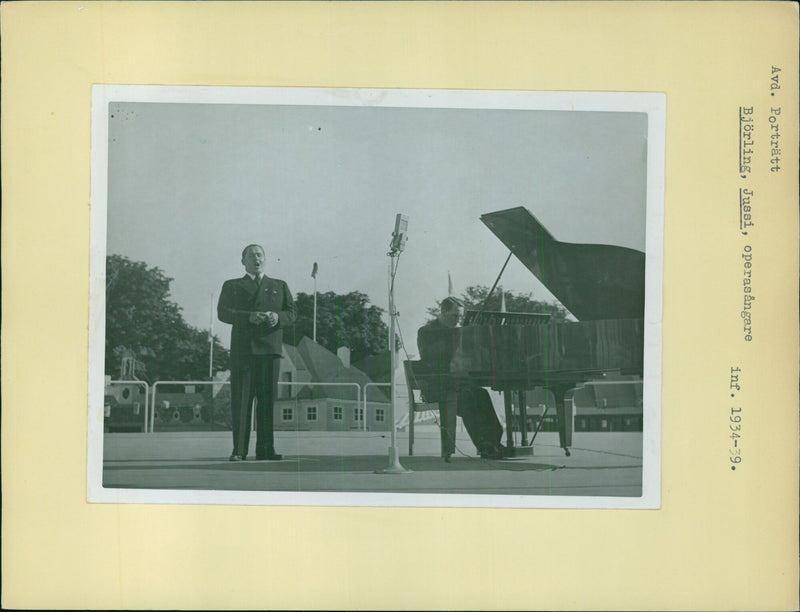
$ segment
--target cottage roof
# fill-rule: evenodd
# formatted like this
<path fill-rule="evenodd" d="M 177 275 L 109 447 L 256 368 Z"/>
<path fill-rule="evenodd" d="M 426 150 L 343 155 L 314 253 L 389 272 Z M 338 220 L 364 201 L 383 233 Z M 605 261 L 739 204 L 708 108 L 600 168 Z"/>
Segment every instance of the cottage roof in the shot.
<path fill-rule="evenodd" d="M 389 374 L 391 367 L 389 350 L 374 355 L 370 355 L 352 365 L 365 373 L 373 382 L 389 382 L 390 377 Z"/>
<path fill-rule="evenodd" d="M 303 337 L 295 349 L 302 359 L 311 375 L 313 381 L 320 381 L 338 383 L 356 383 L 361 387 L 372 381 L 364 372 L 354 367 L 345 368 L 338 356 L 307 337 Z M 354 387 L 337 384 L 310 387 L 312 398 L 356 399 L 356 392 Z M 378 388 L 370 387 L 367 392 L 369 401 L 388 402 L 387 395 Z"/>
<path fill-rule="evenodd" d="M 283 344 L 283 352 L 282 356 L 293 364 L 294 368 L 299 371 L 308 369 L 303 358 L 297 348 L 297 347 L 287 344 Z"/>

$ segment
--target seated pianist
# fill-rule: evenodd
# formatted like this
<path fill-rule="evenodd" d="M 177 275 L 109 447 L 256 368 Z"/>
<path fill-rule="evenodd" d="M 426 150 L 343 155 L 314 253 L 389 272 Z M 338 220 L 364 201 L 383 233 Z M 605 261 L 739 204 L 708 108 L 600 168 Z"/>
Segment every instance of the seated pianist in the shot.
<path fill-rule="evenodd" d="M 442 301 L 437 318 L 418 329 L 417 342 L 420 354 L 420 372 L 426 374 L 418 379 L 424 402 L 439 403 L 442 434 L 442 454 L 447 463 L 455 450 L 455 415 L 461 416 L 467 431 L 481 458 L 500 459 L 506 456 L 506 449 L 501 443 L 503 430 L 495 412 L 488 392 L 467 378 L 451 376 L 454 351 L 453 335 L 447 331 L 460 326 L 464 313 L 463 304 L 455 298 L 449 297 Z"/>

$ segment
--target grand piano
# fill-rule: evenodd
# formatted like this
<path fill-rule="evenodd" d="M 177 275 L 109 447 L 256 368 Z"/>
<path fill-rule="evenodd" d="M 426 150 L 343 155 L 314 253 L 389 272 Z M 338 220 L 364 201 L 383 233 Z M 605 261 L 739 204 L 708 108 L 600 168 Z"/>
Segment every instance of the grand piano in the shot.
<path fill-rule="evenodd" d="M 504 392 L 508 448 L 512 456 L 531 454 L 533 441 L 544 419 L 539 420 L 530 445 L 527 438 L 526 391 L 540 386 L 554 394 L 560 445 L 569 456 L 573 430 L 571 396 L 576 385 L 611 375 L 621 375 L 634 380 L 642 375 L 645 262 L 645 253 L 632 249 L 608 245 L 566 243 L 556 240 L 526 208 L 518 207 L 482 215 L 481 220 L 519 260 L 529 269 L 578 320 L 553 322 L 547 314 L 468 311 L 463 327 L 451 329 L 454 354 L 450 375 L 467 378 L 481 386 Z M 519 412 L 520 445 L 515 447 L 513 408 L 516 404 Z"/>

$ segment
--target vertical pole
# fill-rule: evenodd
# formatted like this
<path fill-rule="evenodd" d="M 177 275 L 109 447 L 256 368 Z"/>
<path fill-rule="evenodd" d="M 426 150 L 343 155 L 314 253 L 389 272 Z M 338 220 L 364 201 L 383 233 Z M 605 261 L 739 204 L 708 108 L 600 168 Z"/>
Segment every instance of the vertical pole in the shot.
<path fill-rule="evenodd" d="M 389 450 L 389 465 L 386 469 L 378 471 L 381 473 L 394 474 L 408 473 L 411 470 L 406 470 L 399 462 L 399 455 L 396 442 L 396 435 L 395 408 L 396 404 L 395 365 L 395 320 L 396 314 L 394 305 L 393 288 L 392 280 L 395 268 L 395 252 L 390 252 L 389 275 L 389 293 L 388 298 L 390 325 L 389 350 L 390 352 L 390 382 L 391 386 L 390 399 L 391 444 Z"/>
<path fill-rule="evenodd" d="M 212 291 L 210 301 L 210 310 L 209 333 L 209 379 L 213 381 L 213 330 L 214 308 L 214 294 Z"/>
<path fill-rule="evenodd" d="M 364 387 L 364 396 L 365 394 L 363 405 L 363 413 L 364 417 L 363 422 L 363 431 L 368 431 L 367 416 L 367 410 L 366 391 L 366 387 Z M 357 404 L 361 404 L 360 398 L 361 388 L 359 385 L 358 390 L 358 399 Z"/>
<path fill-rule="evenodd" d="M 150 403 L 149 392 L 149 385 L 145 384 L 145 400 L 144 423 L 143 432 L 146 433 L 148 432 Z"/>
<path fill-rule="evenodd" d="M 506 445 L 508 448 L 513 450 L 514 446 L 513 410 L 512 399 L 512 390 L 508 389 L 504 389 L 503 392 L 504 404 L 506 419 Z"/>
<path fill-rule="evenodd" d="M 390 383 L 391 421 L 392 425 L 391 432 L 391 446 L 396 455 L 396 430 L 395 419 L 396 409 L 395 358 L 395 311 L 393 290 L 390 290 L 389 297 L 390 333 L 389 341 L 390 361 Z M 392 286 L 391 279 L 393 272 L 394 256 L 390 257 L 390 287 Z"/>
<path fill-rule="evenodd" d="M 150 419 L 150 426 L 149 430 L 152 434 L 154 430 L 154 424 L 156 401 L 156 393 L 158 382 L 157 380 L 153 385 L 153 389 L 151 406 Z"/>
<path fill-rule="evenodd" d="M 567 389 L 561 386 L 556 386 L 551 389 L 554 395 L 556 403 L 556 410 L 559 426 L 559 438 L 560 446 L 564 449 L 566 456 L 570 456 L 570 452 L 569 447 L 572 446 L 573 422 L 573 402 L 571 394 L 567 397 L 568 393 Z"/>
<path fill-rule="evenodd" d="M 314 303 L 313 326 L 313 340 L 316 344 L 316 338 L 317 316 L 317 295 L 316 280 L 316 276 L 314 276 Z"/>
<path fill-rule="evenodd" d="M 528 445 L 527 438 L 527 414 L 526 405 L 527 399 L 525 390 L 518 390 L 519 404 L 520 421 L 521 441 L 521 446 L 524 447 Z"/>

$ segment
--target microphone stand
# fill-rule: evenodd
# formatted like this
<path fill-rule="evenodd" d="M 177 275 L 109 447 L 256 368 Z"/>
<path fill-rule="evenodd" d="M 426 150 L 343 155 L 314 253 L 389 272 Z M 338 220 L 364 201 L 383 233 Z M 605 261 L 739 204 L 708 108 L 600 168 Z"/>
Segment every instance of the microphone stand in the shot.
<path fill-rule="evenodd" d="M 402 241 L 398 239 L 397 233 L 393 233 L 393 240 L 388 254 L 390 258 L 389 265 L 389 291 L 388 295 L 389 305 L 390 332 L 389 341 L 390 363 L 390 381 L 391 385 L 390 402 L 391 441 L 388 453 L 388 467 L 376 472 L 383 474 L 403 474 L 412 473 L 400 464 L 396 436 L 396 393 L 395 374 L 396 366 L 395 333 L 397 313 L 394 302 L 394 281 L 397 265 L 397 261 L 402 251 Z M 413 419 L 413 414 L 408 416 Z"/>

